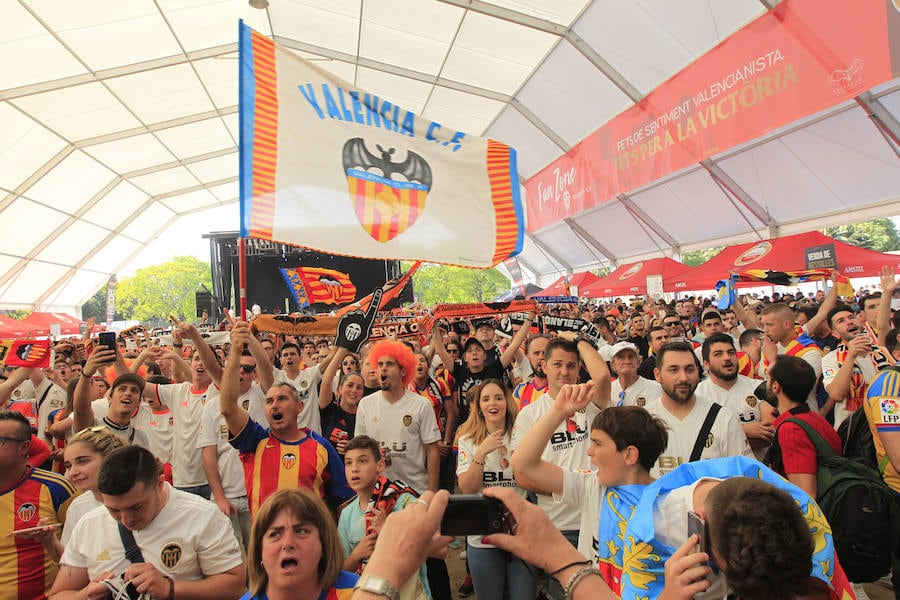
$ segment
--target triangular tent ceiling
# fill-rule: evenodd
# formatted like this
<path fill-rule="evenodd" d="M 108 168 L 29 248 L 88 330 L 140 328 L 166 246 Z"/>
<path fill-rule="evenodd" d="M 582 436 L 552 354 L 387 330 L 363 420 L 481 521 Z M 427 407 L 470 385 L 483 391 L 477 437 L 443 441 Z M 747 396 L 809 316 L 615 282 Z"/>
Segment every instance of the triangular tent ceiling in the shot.
<path fill-rule="evenodd" d="M 266 10 L 255 10 L 244 0 L 82 0 L 21 0 L 0 5 L 5 34 L 0 39 L 0 61 L 4 66 L 0 103 L 0 307 L 74 311 L 108 279 L 142 255 L 152 241 L 183 216 L 225 206 L 234 208 L 237 227 L 238 144 L 236 35 L 238 18 L 325 69 L 385 99 L 458 130 L 497 139 L 515 146 L 523 183 L 632 105 L 649 106 L 650 93 L 753 21 L 786 5 L 812 5 L 825 16 L 867 5 L 830 0 L 746 0 L 712 1 L 500 0 L 271 0 Z M 853 96 L 834 96 L 837 103 L 734 148 L 722 147 L 709 157 L 529 235 L 519 262 L 528 274 L 545 283 L 567 272 L 679 253 L 701 247 L 807 230 L 815 226 L 898 214 L 900 82 L 896 79 L 853 88 Z M 870 60 L 862 69 L 847 67 L 847 86 L 863 80 L 876 68 Z M 880 39 L 881 28 L 844 28 L 868 40 Z"/>
<path fill-rule="evenodd" d="M 900 269 L 900 255 L 876 252 L 838 241 L 814 231 L 796 235 L 727 247 L 714 257 L 690 271 L 669 277 L 665 284 L 672 289 L 683 291 L 706 290 L 714 289 L 717 281 L 727 278 L 731 273 L 749 270 L 802 270 L 806 268 L 805 249 L 834 243 L 839 272 L 848 277 L 874 277 L 879 275 L 882 267 L 889 266 Z"/>

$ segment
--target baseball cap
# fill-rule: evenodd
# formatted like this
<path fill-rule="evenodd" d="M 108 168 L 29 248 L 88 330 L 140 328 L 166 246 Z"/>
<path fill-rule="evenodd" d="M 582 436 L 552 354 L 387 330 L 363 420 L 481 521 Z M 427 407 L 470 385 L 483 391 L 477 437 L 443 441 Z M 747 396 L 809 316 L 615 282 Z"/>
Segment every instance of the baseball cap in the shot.
<path fill-rule="evenodd" d="M 639 355 L 639 351 L 636 345 L 630 342 L 621 341 L 617 343 L 612 346 L 609 354 L 610 358 L 614 357 L 621 352 L 630 350 Z"/>
<path fill-rule="evenodd" d="M 111 387 L 112 392 L 118 386 L 125 383 L 133 383 L 137 385 L 142 392 L 145 386 L 145 380 L 140 376 L 134 373 L 126 373 L 118 376 L 114 381 Z"/>

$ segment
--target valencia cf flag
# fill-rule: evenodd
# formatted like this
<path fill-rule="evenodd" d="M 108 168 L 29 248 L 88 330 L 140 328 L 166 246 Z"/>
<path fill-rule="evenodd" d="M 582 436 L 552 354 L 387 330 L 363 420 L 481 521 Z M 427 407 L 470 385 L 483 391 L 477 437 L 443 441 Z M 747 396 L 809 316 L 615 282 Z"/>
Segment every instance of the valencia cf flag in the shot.
<path fill-rule="evenodd" d="M 0 362 L 5 366 L 24 367 L 45 368 L 50 366 L 50 340 L 2 340 L 0 344 Z"/>
<path fill-rule="evenodd" d="M 309 267 L 299 267 L 291 269 L 280 268 L 280 270 L 299 307 L 304 307 L 315 303 L 336 304 L 343 304 L 353 301 L 356 295 L 356 288 L 347 274 L 335 270 Z"/>

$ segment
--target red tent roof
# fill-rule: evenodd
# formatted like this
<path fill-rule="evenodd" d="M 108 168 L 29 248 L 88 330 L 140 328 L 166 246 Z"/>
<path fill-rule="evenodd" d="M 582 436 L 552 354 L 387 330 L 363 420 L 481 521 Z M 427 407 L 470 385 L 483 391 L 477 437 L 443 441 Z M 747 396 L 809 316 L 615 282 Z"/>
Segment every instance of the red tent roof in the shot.
<path fill-rule="evenodd" d="M 33 328 L 21 321 L 8 317 L 0 316 L 0 339 L 8 339 L 23 338 L 28 336 Z M 47 334 L 36 333 L 32 335 L 45 335 Z"/>
<path fill-rule="evenodd" d="M 716 256 L 693 269 L 670 277 L 664 288 L 676 291 L 713 290 L 717 281 L 724 279 L 731 274 L 753 269 L 788 271 L 806 269 L 805 248 L 834 243 L 839 273 L 850 278 L 879 276 L 882 266 L 900 267 L 900 256 L 873 251 L 835 240 L 817 231 L 727 247 Z"/>
<path fill-rule="evenodd" d="M 80 334 L 80 325 L 84 322 L 65 313 L 38 312 L 34 312 L 20 322 L 22 326 L 35 331 L 39 330 L 43 333 L 35 333 L 32 335 L 41 335 L 46 336 L 50 335 L 50 326 L 54 324 L 60 325 L 60 335 L 76 335 Z"/>
<path fill-rule="evenodd" d="M 581 294 L 591 298 L 601 298 L 628 295 L 642 295 L 647 293 L 646 277 L 653 275 L 663 275 L 664 291 L 675 291 L 665 287 L 665 282 L 668 278 L 691 270 L 691 267 L 667 257 L 662 257 L 649 260 L 622 265 L 606 276 L 584 289 L 580 290 Z"/>
<path fill-rule="evenodd" d="M 572 275 L 568 277 L 568 284 L 573 295 L 577 295 L 581 295 L 583 289 L 600 280 L 600 277 L 590 272 L 583 272 Z M 564 284 L 565 276 L 558 279 L 548 287 L 537 293 L 528 297 L 559 296 L 566 295 Z"/>

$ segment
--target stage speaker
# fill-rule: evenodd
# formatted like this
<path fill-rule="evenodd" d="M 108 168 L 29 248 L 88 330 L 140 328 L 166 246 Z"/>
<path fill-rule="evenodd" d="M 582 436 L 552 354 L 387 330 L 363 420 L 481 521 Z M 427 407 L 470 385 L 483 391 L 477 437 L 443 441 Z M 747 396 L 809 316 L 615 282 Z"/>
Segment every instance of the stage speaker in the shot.
<path fill-rule="evenodd" d="M 206 311 L 211 316 L 213 315 L 212 294 L 209 292 L 195 292 L 196 312 L 197 319 L 203 317 L 203 312 Z"/>

